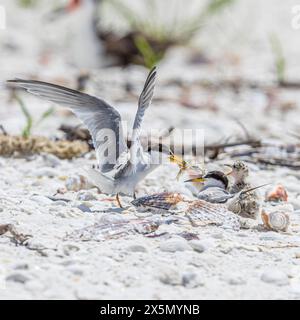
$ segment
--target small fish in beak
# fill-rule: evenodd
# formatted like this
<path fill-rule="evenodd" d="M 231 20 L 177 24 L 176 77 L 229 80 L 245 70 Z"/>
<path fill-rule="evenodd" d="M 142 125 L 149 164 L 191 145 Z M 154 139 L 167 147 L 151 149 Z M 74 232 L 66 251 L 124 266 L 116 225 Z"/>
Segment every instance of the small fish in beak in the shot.
<path fill-rule="evenodd" d="M 176 180 L 179 180 L 180 176 L 190 167 L 190 164 L 182 158 L 172 153 L 169 157 L 170 162 L 178 165 L 179 169 L 179 171 L 177 175 L 176 176 Z"/>

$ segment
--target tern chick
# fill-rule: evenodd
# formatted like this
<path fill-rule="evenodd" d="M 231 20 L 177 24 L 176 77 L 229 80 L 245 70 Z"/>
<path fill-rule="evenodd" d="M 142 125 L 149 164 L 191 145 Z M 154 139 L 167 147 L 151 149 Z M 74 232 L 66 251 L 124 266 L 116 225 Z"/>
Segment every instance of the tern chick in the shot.
<path fill-rule="evenodd" d="M 126 143 L 121 124 L 121 117 L 118 111 L 102 99 L 71 89 L 53 84 L 40 81 L 15 79 L 7 81 L 18 87 L 24 88 L 29 92 L 41 98 L 58 104 L 70 108 L 75 114 L 87 127 L 91 134 L 96 153 L 98 164 L 98 170 L 90 168 L 87 173 L 91 181 L 104 193 L 117 195 L 118 204 L 121 206 L 118 195 L 119 193 L 131 196 L 134 196 L 136 185 L 147 175 L 158 166 L 157 158 L 160 152 L 151 150 L 151 153 L 143 150 L 139 137 L 143 118 L 146 110 L 150 105 L 153 95 L 156 77 L 156 66 L 150 72 L 147 78 L 138 102 L 138 107 L 133 126 L 132 141 L 130 149 L 128 149 Z"/>
<path fill-rule="evenodd" d="M 258 187 L 254 187 L 248 182 L 249 170 L 248 166 L 244 162 L 240 161 L 236 161 L 231 165 L 225 165 L 230 167 L 231 171 L 226 175 L 231 175 L 234 181 L 232 185 L 229 189 L 230 193 L 236 195 L 228 201 L 228 209 L 238 214 L 243 217 L 254 219 L 256 219 L 259 214 L 261 210 L 262 204 L 262 198 L 257 191 Z"/>
<path fill-rule="evenodd" d="M 244 162 L 240 161 L 235 161 L 232 165 L 228 164 L 224 165 L 231 168 L 231 171 L 226 175 L 230 175 L 233 179 L 234 180 L 233 184 L 229 187 L 229 192 L 234 194 L 239 192 L 247 188 L 251 188 L 251 184 L 249 183 L 247 179 L 249 175 L 249 169 L 247 165 Z"/>

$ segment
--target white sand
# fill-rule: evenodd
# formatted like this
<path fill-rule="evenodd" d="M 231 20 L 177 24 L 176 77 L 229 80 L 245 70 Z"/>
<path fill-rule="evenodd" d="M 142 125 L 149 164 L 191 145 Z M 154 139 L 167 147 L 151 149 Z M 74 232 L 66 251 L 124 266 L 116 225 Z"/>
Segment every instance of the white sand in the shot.
<path fill-rule="evenodd" d="M 268 231 L 248 230 L 234 231 L 212 226 L 199 228 L 189 226 L 163 225 L 156 232 L 165 234 L 155 238 L 146 237 L 142 234 L 124 235 L 119 238 L 102 241 L 80 241 L 69 236 L 77 231 L 98 222 L 105 214 L 116 215 L 117 207 L 109 196 L 98 194 L 94 188 L 89 191 L 95 200 L 77 200 L 78 192 L 69 191 L 61 197 L 71 199 L 69 203 L 51 201 L 47 198 L 65 185 L 65 177 L 76 176 L 82 166 L 96 164 L 92 156 L 68 161 L 39 156 L 26 159 L 14 159 L 0 158 L 0 224 L 11 223 L 21 232 L 32 236 L 25 246 L 16 246 L 7 234 L 0 236 L 0 298 L 33 299 L 140 299 L 144 298 L 161 299 L 284 299 L 300 297 L 300 255 L 299 224 L 300 220 L 299 173 L 285 168 L 263 170 L 252 164 L 252 178 L 256 185 L 264 183 L 283 184 L 289 193 L 289 201 L 295 208 L 289 233 L 282 234 Z M 160 66 L 155 96 L 167 101 L 155 101 L 145 116 L 145 131 L 154 128 L 161 129 L 171 126 L 178 128 L 201 128 L 205 130 L 206 143 L 233 135 L 243 135 L 241 128 L 232 120 L 232 116 L 239 118 L 254 136 L 279 142 L 296 142 L 287 132 L 297 132 L 300 126 L 299 109 L 299 91 L 282 89 L 275 93 L 276 99 L 270 111 L 266 112 L 268 102 L 266 94 L 262 90 L 244 89 L 238 94 L 225 89 L 210 92 L 192 85 L 198 79 L 234 79 L 236 75 L 246 79 L 270 82 L 275 80 L 273 59 L 268 40 L 269 32 L 277 32 L 283 44 L 287 62 L 287 76 L 294 80 L 299 74 L 298 54 L 300 30 L 293 30 L 290 25 L 292 1 L 239 1 L 230 15 L 221 15 L 199 39 L 201 45 L 218 60 L 216 64 L 191 66 L 186 63 L 187 51 L 180 49 L 172 51 Z M 8 12 L 8 29 L 0 32 L 0 60 L 1 80 L 17 76 L 29 78 L 34 76 L 54 82 L 61 78 L 70 86 L 74 86 L 74 76 L 78 71 L 64 62 L 64 55 L 52 54 L 48 65 L 39 65 L 38 56 L 49 39 L 45 39 L 43 28 L 37 28 L 32 19 L 40 20 L 35 11 L 12 10 L 10 2 L 5 0 Z M 127 96 L 121 85 L 127 77 L 139 94 L 147 71 L 136 67 L 125 71 L 116 68 L 95 72 L 95 82 L 90 83 L 88 90 L 115 104 L 130 128 L 136 108 L 136 100 Z M 152 173 L 139 186 L 139 195 L 166 190 L 188 192 L 182 183 L 175 181 L 177 170 L 174 166 L 163 166 Z M 17 104 L 8 101 L 8 91 L 0 90 L 0 123 L 11 133 L 20 133 L 24 120 Z M 78 124 L 77 118 L 60 115 L 62 109 L 57 108 L 57 113 L 34 130 L 35 134 L 59 135 L 57 128 L 60 123 Z M 166 85 L 167 81 L 180 78 L 191 88 L 190 101 L 203 107 L 196 109 L 184 108 L 175 100 L 183 97 L 179 87 Z M 44 112 L 51 105 L 23 93 L 22 98 L 35 117 Z M 195 233 L 199 239 L 196 245 L 180 236 L 183 231 Z M 126 219 L 145 215 L 132 208 L 122 213 Z M 12 42 L 19 46 L 21 50 L 13 51 L 3 45 Z M 295 103 L 294 108 L 284 112 L 280 111 L 287 103 Z M 51 30 L 58 37 L 58 26 L 46 26 L 44 30 Z M 77 208 L 81 204 L 88 206 L 92 212 L 83 212 Z M 131 199 L 125 197 L 121 200 L 129 206 Z M 203 252 L 196 251 L 194 246 L 203 248 Z M 227 27 L 223 29 L 222 20 Z"/>

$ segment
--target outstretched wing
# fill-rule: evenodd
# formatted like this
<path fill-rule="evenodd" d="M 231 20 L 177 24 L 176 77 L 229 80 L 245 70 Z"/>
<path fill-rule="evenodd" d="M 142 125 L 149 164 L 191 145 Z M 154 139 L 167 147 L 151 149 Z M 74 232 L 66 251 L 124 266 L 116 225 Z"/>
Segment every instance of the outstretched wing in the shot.
<path fill-rule="evenodd" d="M 70 108 L 75 114 L 87 127 L 91 134 L 101 172 L 107 172 L 113 168 L 116 161 L 122 152 L 127 151 L 127 148 L 123 134 L 121 122 L 121 117 L 118 111 L 103 100 L 87 94 L 61 86 L 40 81 L 15 79 L 17 80 L 8 80 L 8 83 L 12 83 L 16 86 L 24 88 L 29 92 L 40 97 L 41 98 L 58 104 Z"/>
<path fill-rule="evenodd" d="M 153 96 L 155 84 L 156 76 L 156 67 L 153 67 L 148 76 L 145 82 L 144 87 L 141 94 L 139 98 L 138 107 L 133 126 L 132 142 L 131 155 L 131 160 L 135 157 L 137 150 L 140 146 L 138 142 L 140 131 L 141 124 L 146 110 L 149 106 L 151 102 Z"/>

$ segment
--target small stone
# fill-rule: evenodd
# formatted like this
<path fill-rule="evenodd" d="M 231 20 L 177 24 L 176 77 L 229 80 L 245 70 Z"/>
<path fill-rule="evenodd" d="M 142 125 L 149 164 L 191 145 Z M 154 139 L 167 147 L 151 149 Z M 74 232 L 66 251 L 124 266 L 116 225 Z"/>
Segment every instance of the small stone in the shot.
<path fill-rule="evenodd" d="M 132 245 L 128 247 L 127 250 L 133 252 L 140 252 L 144 253 L 148 251 L 147 250 L 144 246 L 140 245 Z"/>
<path fill-rule="evenodd" d="M 182 285 L 185 287 L 190 288 L 194 288 L 199 286 L 203 286 L 204 284 L 199 278 L 197 274 L 195 272 L 189 271 L 191 272 L 184 272 L 182 276 Z"/>
<path fill-rule="evenodd" d="M 27 282 L 29 280 L 31 280 L 29 278 L 24 275 L 20 273 L 14 273 L 16 274 L 12 274 L 7 277 L 6 278 L 7 281 L 11 281 L 23 284 Z"/>
<path fill-rule="evenodd" d="M 97 200 L 96 196 L 92 193 L 88 191 L 80 191 L 77 195 L 76 199 L 80 201 L 86 201 Z"/>
<path fill-rule="evenodd" d="M 58 175 L 57 171 L 51 168 L 47 168 L 48 167 L 44 168 L 40 168 L 35 170 L 34 172 L 34 176 L 35 176 L 39 178 L 43 177 L 47 177 L 52 178 Z"/>
<path fill-rule="evenodd" d="M 171 268 L 163 268 L 159 276 L 159 280 L 163 283 L 169 285 L 182 285 L 182 277 L 179 272 L 175 269 Z"/>
<path fill-rule="evenodd" d="M 296 252 L 295 254 L 295 258 L 300 259 L 300 252 Z"/>
<path fill-rule="evenodd" d="M 83 204 L 80 205 L 76 207 L 82 211 L 82 212 L 86 212 L 91 213 L 92 212 L 90 208 L 87 206 Z"/>
<path fill-rule="evenodd" d="M 26 263 L 18 263 L 20 264 L 16 264 L 14 267 L 15 270 L 27 270 L 29 269 L 29 265 Z"/>
<path fill-rule="evenodd" d="M 266 233 L 260 236 L 259 239 L 263 241 L 275 241 L 280 239 L 281 237 L 281 235 L 273 231 L 268 232 L 270 233 Z"/>
<path fill-rule="evenodd" d="M 191 250 L 191 248 L 186 240 L 181 238 L 182 239 L 177 238 L 179 239 L 172 239 L 165 241 L 160 244 L 160 250 L 166 252 L 171 252 L 182 251 Z M 194 241 L 196 241 L 195 239 Z"/>
<path fill-rule="evenodd" d="M 52 168 L 59 166 L 61 164 L 61 160 L 59 158 L 52 154 L 43 154 L 42 156 L 45 163 L 47 165 L 50 167 L 54 167 Z"/>
<path fill-rule="evenodd" d="M 41 195 L 34 195 L 30 197 L 30 201 L 31 200 L 41 205 L 48 205 L 52 204 L 53 201 L 46 197 Z"/>
<path fill-rule="evenodd" d="M 189 242 L 190 246 L 196 251 L 200 253 L 201 253 L 211 248 L 216 247 L 216 244 L 214 240 L 212 239 L 205 239 L 201 240 L 193 240 Z"/>
<path fill-rule="evenodd" d="M 278 269 L 269 269 L 265 271 L 264 271 L 262 275 L 261 276 L 261 280 L 267 283 L 274 284 L 280 286 L 287 285 L 289 284 L 289 280 L 287 274 Z"/>
<path fill-rule="evenodd" d="M 62 200 L 55 200 L 57 201 L 53 201 L 52 204 L 54 206 L 67 206 L 67 202 L 66 202 Z"/>
<path fill-rule="evenodd" d="M 211 236 L 216 239 L 224 239 L 224 234 L 221 232 L 217 232 L 219 233 L 213 233 Z"/>
<path fill-rule="evenodd" d="M 73 253 L 78 251 L 81 249 L 77 246 L 72 244 L 67 244 L 63 246 L 63 251 L 64 255 L 69 256 Z"/>
<path fill-rule="evenodd" d="M 100 219 L 99 222 L 99 223 L 104 224 L 113 224 L 124 223 L 128 222 L 128 219 L 127 219 L 123 216 L 119 214 L 109 213 L 107 214 L 103 214 Z"/>
<path fill-rule="evenodd" d="M 229 275 L 225 276 L 224 280 L 230 285 L 241 285 L 246 284 L 246 280 L 240 275 L 232 274 L 233 275 Z"/>
<path fill-rule="evenodd" d="M 84 275 L 84 271 L 78 267 L 74 266 L 70 266 L 66 268 L 66 269 L 72 273 L 77 276 L 82 276 Z"/>

